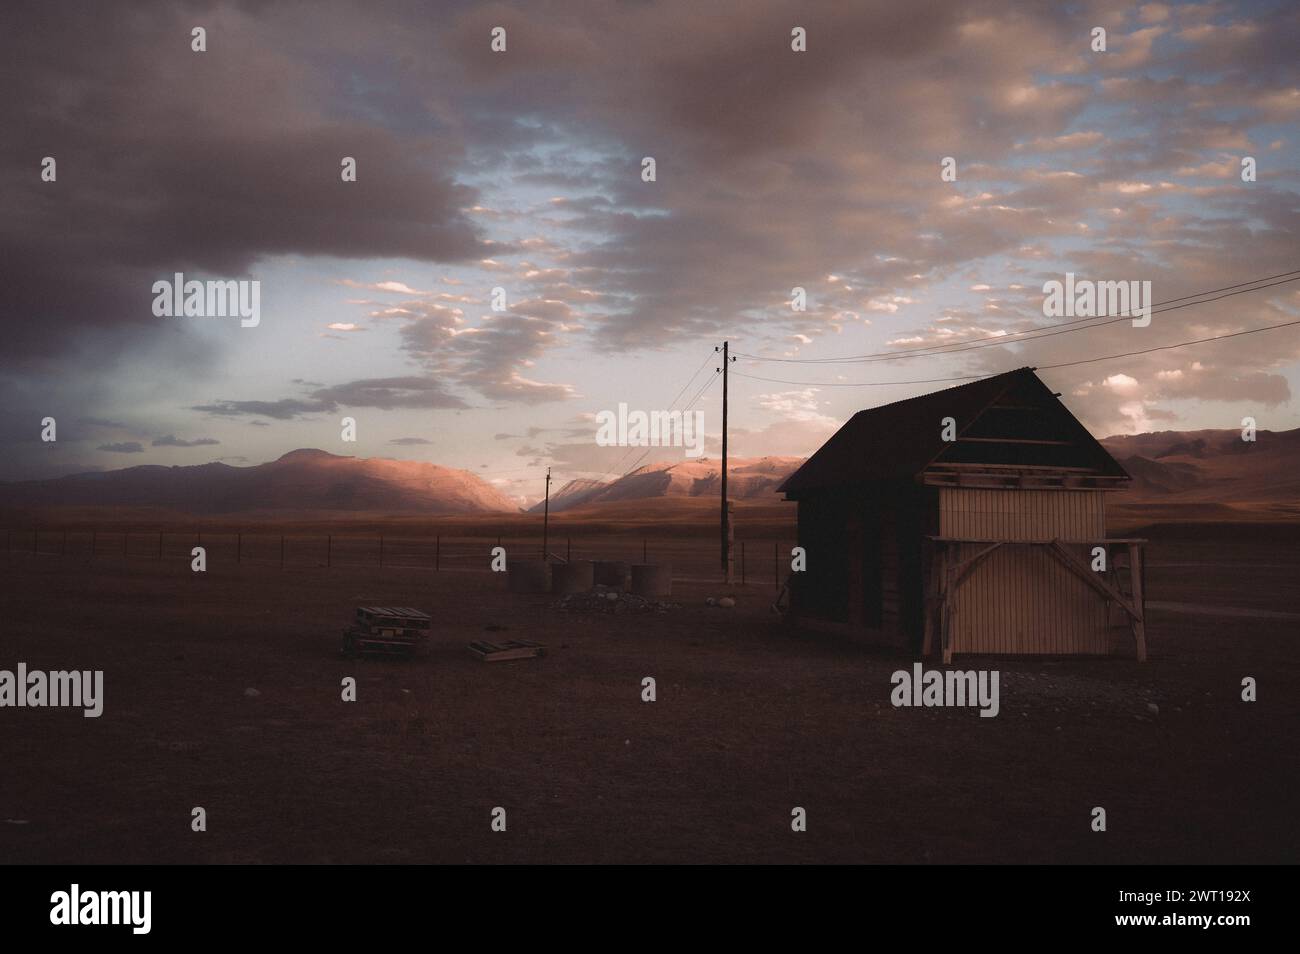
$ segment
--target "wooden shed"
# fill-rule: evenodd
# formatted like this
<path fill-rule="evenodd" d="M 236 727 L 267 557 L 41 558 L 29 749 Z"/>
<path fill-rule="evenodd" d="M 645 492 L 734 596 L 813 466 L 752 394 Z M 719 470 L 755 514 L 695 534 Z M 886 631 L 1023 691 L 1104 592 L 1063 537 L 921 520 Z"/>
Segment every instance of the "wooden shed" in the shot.
<path fill-rule="evenodd" d="M 1105 494 L 1125 487 L 1131 478 L 1029 367 L 857 413 L 779 489 L 798 504 L 798 543 L 806 550 L 807 568 L 791 575 L 789 618 L 797 625 L 846 633 L 911 652 L 952 654 L 1108 654 L 1134 652 L 1145 659 L 1141 540 L 1106 538 Z"/>

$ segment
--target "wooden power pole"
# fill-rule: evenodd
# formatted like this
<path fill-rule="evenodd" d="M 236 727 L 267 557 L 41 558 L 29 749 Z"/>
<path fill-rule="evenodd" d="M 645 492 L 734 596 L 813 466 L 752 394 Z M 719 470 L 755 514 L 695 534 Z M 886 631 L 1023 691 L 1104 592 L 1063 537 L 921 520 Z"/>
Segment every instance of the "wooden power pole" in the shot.
<path fill-rule="evenodd" d="M 730 583 L 732 578 L 730 546 L 730 509 L 727 490 L 728 486 L 728 367 L 731 360 L 729 356 L 729 342 L 725 340 L 721 348 L 723 364 L 721 368 L 723 385 L 722 404 L 722 447 L 721 464 L 720 547 L 723 578 L 725 583 Z"/>
<path fill-rule="evenodd" d="M 549 560 L 548 551 L 548 535 L 549 513 L 549 488 L 551 480 L 551 468 L 548 467 L 545 484 L 544 523 L 542 554 L 543 561 Z"/>

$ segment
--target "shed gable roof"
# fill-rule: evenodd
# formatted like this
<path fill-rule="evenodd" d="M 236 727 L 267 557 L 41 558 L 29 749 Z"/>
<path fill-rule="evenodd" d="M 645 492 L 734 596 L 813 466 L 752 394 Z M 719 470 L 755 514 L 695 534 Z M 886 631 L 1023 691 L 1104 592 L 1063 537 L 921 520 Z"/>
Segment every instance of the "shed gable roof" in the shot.
<path fill-rule="evenodd" d="M 930 469 L 953 470 L 976 465 L 1079 473 L 1125 479 L 1128 474 L 1028 367 L 856 413 L 778 489 L 790 495 L 806 490 L 866 482 L 912 480 Z M 948 416 L 955 420 L 957 441 L 943 441 L 941 421 Z"/>

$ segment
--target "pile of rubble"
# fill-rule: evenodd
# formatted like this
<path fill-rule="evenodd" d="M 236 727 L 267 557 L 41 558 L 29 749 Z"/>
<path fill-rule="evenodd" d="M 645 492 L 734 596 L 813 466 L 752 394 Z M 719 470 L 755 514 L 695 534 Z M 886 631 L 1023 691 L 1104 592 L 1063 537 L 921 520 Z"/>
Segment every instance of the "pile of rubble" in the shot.
<path fill-rule="evenodd" d="M 671 602 L 647 598 L 599 584 L 585 593 L 566 594 L 553 605 L 562 612 L 625 614 L 666 613 L 670 610 L 677 608 L 677 604 Z"/>

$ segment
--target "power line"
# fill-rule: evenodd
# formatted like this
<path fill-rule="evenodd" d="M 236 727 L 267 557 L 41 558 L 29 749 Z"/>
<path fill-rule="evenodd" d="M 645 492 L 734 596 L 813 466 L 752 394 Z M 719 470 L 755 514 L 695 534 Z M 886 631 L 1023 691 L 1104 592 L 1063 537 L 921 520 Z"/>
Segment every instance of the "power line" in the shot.
<path fill-rule="evenodd" d="M 713 360 L 714 354 L 711 352 L 706 355 L 704 360 L 679 391 L 667 408 L 670 412 L 677 402 L 695 380 L 703 369 Z M 623 465 L 634 450 L 636 446 L 630 446 L 619 459 L 613 468 L 601 474 L 602 478 L 618 473 L 622 469 Z M 639 464 L 639 460 L 630 470 L 622 473 L 621 476 L 625 476 Z M 641 460 L 647 455 L 643 454 Z M 703 389 L 696 394 L 702 393 Z M 692 403 L 696 399 L 692 398 Z"/>
<path fill-rule="evenodd" d="M 1259 333 L 1299 325 L 1300 319 L 1268 326 L 1144 349 L 1129 352 L 1049 365 L 1038 365 L 1038 369 L 1045 370 L 1076 366 L 1121 358 L 1141 355 Z M 825 387 L 865 387 L 941 383 L 956 381 L 966 381 L 990 377 L 1002 372 L 910 381 L 868 382 L 821 382 L 793 381 L 755 376 L 736 371 L 732 373 L 755 380 L 800 386 Z"/>
<path fill-rule="evenodd" d="M 852 356 L 825 358 L 795 358 L 765 357 L 735 352 L 739 357 L 766 362 L 809 364 L 868 363 L 917 357 L 931 357 L 957 353 L 1098 328 L 1136 317 L 1130 311 L 1098 322 L 1096 316 L 1076 319 L 1044 328 L 1028 329 L 1024 331 L 985 335 L 973 341 L 944 343 L 917 348 Z M 1292 271 L 1152 304 L 1152 316 L 1300 280 L 1300 270 Z M 1081 327 L 1065 327 L 1079 325 L 1085 322 L 1097 322 Z"/>
<path fill-rule="evenodd" d="M 715 371 L 715 375 L 707 379 L 703 386 L 699 389 L 688 403 L 682 408 L 681 412 L 684 416 L 698 400 L 721 375 Z M 649 447 L 642 454 L 622 476 L 626 476 L 634 472 L 641 464 L 649 454 L 653 447 Z"/>
<path fill-rule="evenodd" d="M 670 409 L 693 382 L 702 370 L 713 360 L 714 354 L 709 352 L 706 356 L 704 361 L 695 372 L 674 398 L 672 402 L 669 406 Z"/>
<path fill-rule="evenodd" d="M 682 414 L 689 410 L 719 377 L 718 371 L 715 375 L 709 378 L 702 387 L 698 390 L 693 398 L 682 408 Z"/>
<path fill-rule="evenodd" d="M 1300 325 L 1300 320 L 1263 327 L 1187 341 L 1171 345 L 1156 347 L 1114 355 L 1041 366 L 1044 369 L 1062 368 L 1108 360 L 1152 353 L 1165 350 L 1239 337 L 1296 325 Z"/>

